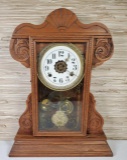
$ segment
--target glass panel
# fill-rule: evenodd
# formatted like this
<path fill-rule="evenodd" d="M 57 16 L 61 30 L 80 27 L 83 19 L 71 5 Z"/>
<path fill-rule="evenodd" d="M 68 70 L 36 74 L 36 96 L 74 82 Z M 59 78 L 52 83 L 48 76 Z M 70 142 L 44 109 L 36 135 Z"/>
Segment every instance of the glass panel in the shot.
<path fill-rule="evenodd" d="M 38 108 L 39 114 L 39 131 L 49 132 L 54 131 L 76 131 L 80 131 L 81 127 L 81 123 L 82 97 L 82 83 L 81 83 L 76 87 L 68 91 L 58 92 L 60 91 L 54 91 L 47 88 L 38 80 L 39 82 L 39 100 L 38 104 L 39 110 Z"/>
<path fill-rule="evenodd" d="M 65 132 L 76 132 L 81 131 L 81 119 L 82 119 L 81 115 L 82 109 L 83 81 L 78 85 L 74 88 L 67 91 L 55 91 L 48 88 L 38 79 L 38 128 L 39 132 Z M 76 46 L 81 50 L 83 58 L 85 59 L 86 51 L 86 42 L 82 43 L 72 43 Z M 37 45 L 37 53 L 40 53 L 44 47 L 50 44 L 51 43 L 46 43 L 38 42 Z M 52 53 L 52 57 L 54 60 L 54 56 Z M 44 68 L 47 69 L 49 68 Z"/>

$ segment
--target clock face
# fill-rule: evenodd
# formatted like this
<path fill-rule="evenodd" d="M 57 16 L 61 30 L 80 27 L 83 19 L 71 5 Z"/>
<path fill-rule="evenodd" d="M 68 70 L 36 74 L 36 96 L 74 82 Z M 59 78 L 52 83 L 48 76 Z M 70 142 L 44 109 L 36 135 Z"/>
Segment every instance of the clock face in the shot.
<path fill-rule="evenodd" d="M 83 70 L 84 72 L 83 58 L 80 51 L 77 47 L 72 44 L 60 44 L 55 43 L 57 44 L 52 44 L 46 47 L 41 51 L 39 55 L 38 66 L 38 76 L 41 82 L 47 87 L 53 90 L 61 91 L 68 90 L 74 87 L 79 84 L 83 77 Z"/>

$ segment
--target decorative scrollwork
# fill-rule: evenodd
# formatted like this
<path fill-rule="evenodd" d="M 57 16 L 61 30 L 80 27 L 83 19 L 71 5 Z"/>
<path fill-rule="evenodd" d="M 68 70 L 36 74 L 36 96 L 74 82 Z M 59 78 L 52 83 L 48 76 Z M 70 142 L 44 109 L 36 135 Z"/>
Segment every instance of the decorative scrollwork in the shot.
<path fill-rule="evenodd" d="M 23 120 L 21 122 L 24 128 L 27 129 L 31 128 L 32 126 L 32 122 L 31 124 L 32 120 L 31 116 L 27 115 L 25 116 L 24 116 Z"/>
<path fill-rule="evenodd" d="M 29 57 L 29 49 L 28 45 L 29 47 L 28 40 L 26 39 L 18 39 L 16 40 L 15 51 L 16 55 L 18 60 L 20 61 L 24 61 L 28 59 Z"/>
<path fill-rule="evenodd" d="M 96 100 L 95 102 L 94 97 L 90 92 L 90 103 L 89 107 L 88 120 L 88 133 L 92 133 L 90 134 L 95 133 L 93 134 L 102 133 L 103 132 L 102 128 L 104 123 L 102 116 L 96 111 L 95 106 L 95 104 Z"/>
<path fill-rule="evenodd" d="M 105 61 L 106 61 L 111 58 L 113 51 L 113 43 L 111 38 L 107 39 L 95 39 L 95 48 L 94 53 L 93 66 L 97 66 L 101 64 Z"/>
<path fill-rule="evenodd" d="M 20 62 L 25 66 L 28 67 L 30 66 L 29 57 L 29 43 L 28 39 L 12 39 L 11 42 L 11 46 L 10 50 L 12 57 L 16 60 Z"/>
<path fill-rule="evenodd" d="M 93 131 L 100 128 L 101 127 L 101 123 L 99 118 L 94 118 L 90 120 L 90 125 L 89 123 L 91 131 Z"/>
<path fill-rule="evenodd" d="M 32 106 L 31 97 L 31 93 L 28 97 L 26 102 L 27 106 L 26 110 L 22 115 L 19 120 L 20 128 L 20 132 L 23 133 L 31 133 L 32 131 Z"/>

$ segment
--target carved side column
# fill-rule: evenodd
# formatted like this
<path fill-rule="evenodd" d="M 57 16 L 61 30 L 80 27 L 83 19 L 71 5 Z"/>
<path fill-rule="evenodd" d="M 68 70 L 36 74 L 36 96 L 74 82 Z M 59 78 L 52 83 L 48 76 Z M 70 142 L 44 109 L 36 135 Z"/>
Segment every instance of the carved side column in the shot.
<path fill-rule="evenodd" d="M 25 111 L 21 116 L 19 120 L 19 126 L 20 124 L 19 132 L 17 133 L 22 134 L 32 134 L 32 101 L 31 96 L 32 98 L 31 94 L 29 94 L 26 102 L 27 107 Z"/>
<path fill-rule="evenodd" d="M 99 134 L 103 133 L 103 127 L 104 121 L 101 115 L 96 111 L 95 106 L 96 102 L 92 93 L 90 93 L 90 101 L 89 105 L 88 120 L 88 130 L 87 130 L 89 134 Z"/>

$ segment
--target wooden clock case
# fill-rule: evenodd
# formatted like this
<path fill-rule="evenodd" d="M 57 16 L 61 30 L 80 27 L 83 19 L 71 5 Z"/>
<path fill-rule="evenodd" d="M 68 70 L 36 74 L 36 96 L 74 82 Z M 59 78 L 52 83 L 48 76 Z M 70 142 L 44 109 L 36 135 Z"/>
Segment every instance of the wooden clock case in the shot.
<path fill-rule="evenodd" d="M 94 97 L 90 92 L 91 71 L 93 67 L 100 65 L 104 62 L 111 58 L 113 51 L 113 44 L 111 35 L 107 27 L 100 23 L 85 24 L 81 23 L 73 12 L 67 9 L 61 8 L 50 13 L 44 22 L 40 25 L 36 25 L 25 23 L 17 26 L 12 36 L 10 46 L 10 52 L 13 58 L 18 61 L 31 70 L 31 81 L 32 92 L 29 94 L 26 102 L 27 106 L 26 110 L 19 119 L 19 123 L 20 127 L 16 136 L 15 141 L 9 155 L 11 157 L 35 157 L 48 156 L 46 157 L 55 156 L 112 156 L 112 151 L 107 143 L 105 135 L 102 128 L 104 123 L 102 116 L 96 111 L 95 106 L 95 101 Z M 85 55 L 85 76 L 83 81 L 84 85 L 83 92 L 83 98 L 82 121 L 81 131 L 77 132 L 65 133 L 67 132 L 59 133 L 53 132 L 50 134 L 47 132 L 42 133 L 38 132 L 37 102 L 38 97 L 37 90 L 38 92 L 37 69 L 37 55 L 44 47 L 51 43 L 72 43 L 79 47 Z"/>

